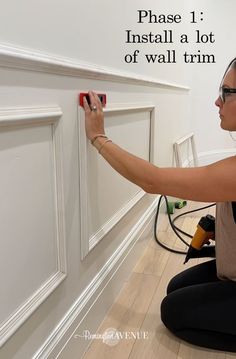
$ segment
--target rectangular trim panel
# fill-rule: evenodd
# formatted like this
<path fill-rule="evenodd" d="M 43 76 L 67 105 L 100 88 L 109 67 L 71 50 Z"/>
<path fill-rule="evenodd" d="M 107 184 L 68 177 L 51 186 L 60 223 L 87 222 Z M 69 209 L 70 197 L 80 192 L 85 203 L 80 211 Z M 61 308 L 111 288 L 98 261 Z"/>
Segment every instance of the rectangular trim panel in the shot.
<path fill-rule="evenodd" d="M 0 347 L 6 342 L 25 321 L 39 306 L 60 284 L 66 277 L 66 260 L 65 237 L 65 219 L 64 202 L 63 179 L 62 156 L 61 128 L 60 121 L 63 112 L 59 106 L 45 107 L 40 107 L 26 107 L 0 108 L 0 132 L 19 129 L 32 128 L 39 126 L 51 126 L 52 142 L 51 144 L 53 151 L 52 155 L 53 159 L 53 166 L 52 170 L 53 176 L 53 188 L 55 188 L 55 203 L 52 204 L 55 209 L 55 240 L 55 254 L 56 272 L 52 273 L 42 285 L 27 298 L 28 299 L 0 324 Z M 22 191 L 19 187 L 16 191 Z"/>
<path fill-rule="evenodd" d="M 88 162 L 88 152 L 90 144 L 85 135 L 85 130 L 84 111 L 79 106 L 78 111 L 79 139 L 79 157 L 80 179 L 80 224 L 81 232 L 80 230 L 81 244 L 81 259 L 84 259 L 85 257 L 112 229 L 137 203 L 145 195 L 144 191 L 139 189 L 131 198 L 127 198 L 127 202 L 104 223 L 100 227 L 96 232 L 90 235 L 89 230 L 89 191 L 91 190 L 89 187 Z M 151 163 L 153 160 L 153 127 L 155 119 L 155 105 L 137 104 L 139 105 L 127 105 L 104 109 L 105 121 L 107 116 L 120 115 L 137 114 L 142 112 L 149 113 L 150 122 L 149 127 L 148 138 L 149 148 L 148 159 Z"/>

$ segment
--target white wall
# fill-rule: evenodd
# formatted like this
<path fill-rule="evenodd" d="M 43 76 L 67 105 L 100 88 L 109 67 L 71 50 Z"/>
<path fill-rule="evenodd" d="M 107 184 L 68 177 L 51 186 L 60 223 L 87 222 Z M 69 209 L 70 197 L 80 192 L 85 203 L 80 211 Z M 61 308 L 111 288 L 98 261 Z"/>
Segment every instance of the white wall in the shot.
<path fill-rule="evenodd" d="M 157 32 L 163 28 L 161 24 L 137 24 L 137 9 L 152 9 L 157 13 L 186 13 L 192 10 L 188 0 L 169 1 L 157 1 L 149 0 L 144 2 L 139 0 L 135 2 L 131 0 L 118 2 L 106 0 L 95 1 L 91 0 L 85 2 L 72 0 L 68 1 L 64 0 L 59 1 L 53 0 L 49 2 L 45 0 L 35 4 L 28 0 L 24 0 L 19 3 L 11 1 L 4 4 L 4 8 L 0 15 L 0 41 L 14 44 L 72 58 L 82 61 L 139 73 L 172 82 L 188 83 L 188 75 L 184 66 L 174 65 L 151 66 L 141 62 L 137 65 L 130 66 L 123 61 L 124 55 L 138 46 L 134 44 L 125 44 L 125 29 L 131 29 L 138 32 Z M 167 24 L 166 29 L 173 29 L 176 35 L 186 29 L 185 19 L 181 24 Z M 141 49 L 159 50 L 155 46 L 139 45 Z"/>
<path fill-rule="evenodd" d="M 198 151 L 201 152 L 229 149 L 234 147 L 234 143 L 230 137 L 228 131 L 225 131 L 220 128 L 220 120 L 218 114 L 218 109 L 215 105 L 215 100 L 217 99 L 219 86 L 228 63 L 236 56 L 234 43 L 235 43 L 234 33 L 232 30 L 232 25 L 234 22 L 234 16 L 236 9 L 236 3 L 232 0 L 225 2 L 218 0 L 213 0 L 203 1 L 195 1 L 194 7 L 201 9 L 205 15 L 206 21 L 198 27 L 202 32 L 209 33 L 212 31 L 215 35 L 215 44 L 202 46 L 206 54 L 213 51 L 216 57 L 216 64 L 200 64 L 192 66 L 191 98 L 191 115 L 189 120 L 193 126 L 193 130 L 196 135 L 196 142 Z M 196 43 L 195 52 L 199 47 Z"/>
<path fill-rule="evenodd" d="M 91 88 L 99 92 L 106 92 L 108 97 L 108 107 L 149 105 L 156 107 L 156 119 L 154 129 L 154 162 L 161 166 L 169 166 L 173 164 L 172 144 L 175 140 L 196 129 L 197 143 L 200 151 L 211 149 L 225 148 L 230 145 L 227 139 L 211 132 L 211 146 L 209 142 L 209 132 L 201 130 L 206 128 L 205 117 L 199 119 L 201 111 L 196 99 L 203 105 L 206 116 L 212 124 L 215 120 L 214 110 L 205 108 L 215 89 L 213 79 L 216 85 L 228 60 L 219 58 L 219 62 L 214 66 L 174 64 L 164 65 L 148 65 L 142 62 L 132 66 L 124 63 L 123 56 L 131 49 L 135 49 L 136 45 L 124 46 L 124 30 L 130 28 L 138 32 L 159 31 L 160 25 L 142 25 L 136 24 L 138 8 L 149 8 L 156 12 L 185 13 L 201 7 L 198 2 L 190 2 L 186 0 L 170 1 L 135 1 L 112 2 L 107 0 L 97 1 L 47 1 L 35 2 L 23 0 L 19 3 L 11 1 L 5 2 L 0 14 L 0 118 L 4 118 L 4 108 L 23 108 L 55 105 L 61 109 L 62 115 L 59 120 L 62 139 L 63 181 L 65 236 L 65 245 L 67 264 L 66 277 L 48 297 L 33 311 L 32 315 L 5 344 L 0 350 L 0 356 L 6 359 L 19 359 L 32 358 L 34 353 L 50 338 L 41 356 L 45 358 L 46 351 L 54 347 L 61 335 L 66 342 L 91 303 L 82 304 L 87 295 L 86 288 L 94 289 L 93 281 L 109 267 L 109 261 L 133 230 L 147 210 L 153 215 L 154 211 L 152 207 L 154 197 L 145 195 L 85 258 L 81 261 L 81 239 L 80 217 L 84 208 L 80 208 L 79 165 L 79 143 L 77 105 L 78 93 Z M 116 291 L 108 293 L 106 298 L 101 295 L 101 305 L 92 320 L 84 324 L 94 329 L 111 303 L 112 299 L 128 272 L 117 278 Z M 189 31 L 189 24 L 185 22 L 172 26 L 176 34 Z M 221 13 L 231 14 L 232 9 L 217 1 L 218 13 L 223 22 Z M 213 17 L 214 1 L 209 1 L 212 18 L 211 30 L 216 30 L 217 19 Z M 218 39 L 216 53 L 220 54 L 221 46 L 227 32 L 222 25 L 223 34 Z M 9 260 L 13 272 L 18 253 L 13 252 Z M 141 229 L 146 231 L 146 235 L 151 235 L 152 223 L 147 227 L 144 219 Z M 84 348 L 78 340 L 73 340 L 77 353 Z M 156 45 L 147 47 L 143 45 L 139 49 L 147 51 L 156 51 Z M 25 270 L 33 275 L 35 266 L 26 264 Z M 102 289 L 102 285 L 90 296 L 93 301 Z M 132 137 L 142 138 L 140 131 L 135 128 Z M 106 279 L 108 281 L 117 268 L 113 267 Z M 23 189 L 17 187 L 17 173 L 14 184 L 16 192 Z M 183 47 L 176 44 L 176 50 L 182 54 Z M 16 235 L 12 241 L 18 244 L 20 240 Z M 37 213 L 32 210 L 32 216 L 35 221 Z M 201 84 L 204 88 L 204 93 L 198 91 Z M 3 256 L 5 247 L 3 241 L 1 249 Z M 75 307 L 79 314 L 73 318 Z M 129 259 L 135 258 L 132 250 Z M 83 310 L 79 313 L 79 307 L 84 304 Z M 17 204 L 20 209 L 21 202 L 18 198 Z M 47 256 L 48 268 L 51 259 Z M 119 145 L 119 133 L 116 141 Z M 9 217 L 9 224 L 6 228 L 12 225 Z M 145 235 L 141 234 L 141 239 L 145 239 Z M 186 87 L 190 85 L 190 93 Z M 36 248 L 38 243 L 34 237 Z M 128 255 L 128 248 L 124 255 Z M 43 266 L 43 252 L 41 252 Z"/>

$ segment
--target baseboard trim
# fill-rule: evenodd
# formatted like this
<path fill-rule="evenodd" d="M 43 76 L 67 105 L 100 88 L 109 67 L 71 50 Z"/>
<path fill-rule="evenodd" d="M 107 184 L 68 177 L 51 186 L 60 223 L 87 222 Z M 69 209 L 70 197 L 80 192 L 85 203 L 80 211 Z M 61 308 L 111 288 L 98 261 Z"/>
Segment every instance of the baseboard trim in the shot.
<path fill-rule="evenodd" d="M 65 349 L 70 340 L 70 348 L 76 347 L 76 356 L 80 358 L 89 343 L 84 341 L 81 346 L 78 340 L 74 338 L 75 331 L 83 331 L 83 326 L 92 332 L 96 331 L 105 314 L 111 305 L 122 286 L 126 276 L 133 270 L 129 267 L 134 265 L 141 254 L 141 250 L 136 250 L 136 256 L 133 255 L 134 247 L 141 243 L 140 247 L 145 247 L 147 241 L 142 241 L 145 232 L 148 232 L 150 239 L 153 222 L 159 195 L 152 203 L 106 263 L 100 271 L 86 288 L 55 329 L 44 344 L 34 356 L 33 359 L 42 359 L 68 358 L 68 353 L 64 354 Z M 98 311 L 95 304 L 103 298 L 104 291 L 110 292 L 111 302 L 107 301 L 105 307 L 103 299 L 102 311 Z M 88 315 L 92 318 L 89 325 Z M 118 280 L 112 280 L 117 275 Z M 99 317 L 96 315 L 93 313 L 99 313 Z M 119 273 L 123 271 L 123 276 Z M 129 255 L 129 261 L 127 259 Z"/>

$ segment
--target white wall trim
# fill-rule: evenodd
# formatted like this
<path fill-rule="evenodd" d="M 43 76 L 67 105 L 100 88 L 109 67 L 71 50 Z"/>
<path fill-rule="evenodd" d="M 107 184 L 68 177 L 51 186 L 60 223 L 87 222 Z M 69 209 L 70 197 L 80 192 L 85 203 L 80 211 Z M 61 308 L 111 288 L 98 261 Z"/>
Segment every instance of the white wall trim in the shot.
<path fill-rule="evenodd" d="M 64 57 L 37 51 L 33 49 L 28 49 L 8 44 L 0 43 L 0 67 L 40 72 L 77 77 L 89 78 L 107 81 L 119 82 L 152 87 L 160 87 L 169 89 L 189 91 L 189 87 L 182 85 L 161 80 L 145 76 L 130 72 L 118 70 L 113 68 L 104 67 L 89 63 L 85 63 Z"/>
<path fill-rule="evenodd" d="M 135 196 L 128 201 L 127 204 L 118 211 L 103 225 L 101 227 L 93 236 L 89 238 L 89 251 L 91 251 L 105 236 L 108 232 L 112 230 L 112 229 L 129 211 L 143 198 L 146 193 L 142 190 L 141 190 L 137 192 Z"/>
<path fill-rule="evenodd" d="M 52 106 L 50 107 L 24 107 L 0 108 L 0 127 L 5 127 L 29 125 L 38 125 L 42 123 L 44 125 L 51 124 L 55 124 L 62 115 L 62 111 L 60 107 L 56 106 Z"/>
<path fill-rule="evenodd" d="M 82 261 L 85 257 L 107 234 L 137 203 L 145 194 L 144 190 L 139 190 L 128 202 L 126 205 L 121 208 L 105 223 L 99 228 L 99 230 L 90 237 L 88 229 L 88 191 L 87 156 L 87 151 L 88 141 L 85 134 L 85 129 L 84 112 L 80 106 L 78 106 L 78 121 L 79 131 L 78 135 L 79 139 L 78 141 L 79 145 L 79 161 L 80 185 L 79 183 L 80 191 L 80 208 L 84 208 L 80 213 L 80 222 L 81 254 Z M 120 113 L 145 111 L 150 112 L 150 133 L 151 133 L 155 119 L 155 105 L 137 104 L 139 105 L 127 105 L 114 108 L 106 108 L 103 112 L 111 114 L 119 112 Z M 154 143 L 150 134 L 149 137 L 149 161 L 151 161 L 153 157 L 153 151 Z"/>
<path fill-rule="evenodd" d="M 58 356 L 59 353 L 78 329 L 80 324 L 86 318 L 86 314 L 89 312 L 96 301 L 123 263 L 125 259 L 145 230 L 148 225 L 152 222 L 156 212 L 156 208 L 159 199 L 159 195 L 152 203 L 119 246 L 98 273 L 84 290 L 62 320 L 48 338 L 44 344 L 34 356 L 32 359 L 54 358 Z"/>
<path fill-rule="evenodd" d="M 4 322 L 2 324 L 0 328 L 0 347 L 4 344 L 49 295 L 55 290 L 66 277 L 66 261 L 65 238 L 65 229 L 63 187 L 62 156 L 61 131 L 59 124 L 59 120 L 62 114 L 61 108 L 57 106 L 52 107 L 10 108 L 0 108 L 0 130 L 3 131 L 8 128 L 25 126 L 52 125 L 52 141 L 54 152 L 55 193 L 56 201 L 55 205 L 56 209 L 56 219 L 57 241 L 56 245 L 57 249 L 57 272 L 54 274 L 35 292 Z"/>
<path fill-rule="evenodd" d="M 148 112 L 148 111 L 150 112 L 154 110 L 155 108 L 156 107 L 152 104 L 140 104 L 140 102 L 137 106 L 137 104 L 130 104 L 126 105 L 120 104 L 118 107 L 117 103 L 115 108 L 112 104 L 108 106 L 110 107 L 105 107 L 103 110 L 104 113 L 109 113 L 116 114 L 122 112 L 133 112 L 131 113 L 137 112 L 144 111 L 144 110 Z"/>

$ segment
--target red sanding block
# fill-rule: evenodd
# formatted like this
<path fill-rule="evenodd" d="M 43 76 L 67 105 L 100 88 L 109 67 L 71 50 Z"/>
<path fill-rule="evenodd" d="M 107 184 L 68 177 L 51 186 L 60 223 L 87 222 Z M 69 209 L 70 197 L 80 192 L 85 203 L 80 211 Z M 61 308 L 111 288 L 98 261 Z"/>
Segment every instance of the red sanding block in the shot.
<path fill-rule="evenodd" d="M 82 108 L 83 106 L 83 97 L 85 96 L 88 103 L 90 106 L 90 98 L 88 93 L 80 93 L 79 98 L 79 103 Z M 106 94 L 97 94 L 101 102 L 103 107 L 107 106 L 106 105 Z"/>

